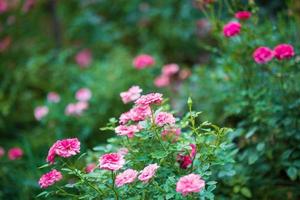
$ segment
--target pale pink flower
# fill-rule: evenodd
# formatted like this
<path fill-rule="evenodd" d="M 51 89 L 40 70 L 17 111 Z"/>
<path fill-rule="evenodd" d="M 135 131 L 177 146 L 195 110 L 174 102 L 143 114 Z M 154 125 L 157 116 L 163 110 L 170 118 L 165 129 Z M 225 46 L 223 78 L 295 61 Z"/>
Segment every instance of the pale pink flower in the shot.
<path fill-rule="evenodd" d="M 1 14 L 7 11 L 8 9 L 8 5 L 7 0 L 0 0 L 0 14 Z"/>
<path fill-rule="evenodd" d="M 235 18 L 242 20 L 246 20 L 250 18 L 251 16 L 251 12 L 247 11 L 239 11 L 235 13 Z"/>
<path fill-rule="evenodd" d="M 36 0 L 26 0 L 24 4 L 23 3 L 22 11 L 25 13 L 29 12 L 34 6 L 36 4 Z"/>
<path fill-rule="evenodd" d="M 289 59 L 295 55 L 294 49 L 292 45 L 288 44 L 281 44 L 277 45 L 274 49 L 274 55 L 278 60 Z"/>
<path fill-rule="evenodd" d="M 195 174 L 191 174 L 184 176 L 180 178 L 176 185 L 176 191 L 184 196 L 188 195 L 190 193 L 196 193 L 201 191 L 205 186 L 205 181 L 201 179 L 201 178 L 199 175 Z"/>
<path fill-rule="evenodd" d="M 133 183 L 136 178 L 138 174 L 139 173 L 135 170 L 131 169 L 128 169 L 116 176 L 115 183 L 117 187 L 120 187 L 126 184 Z"/>
<path fill-rule="evenodd" d="M 48 114 L 49 110 L 47 106 L 39 106 L 37 107 L 36 107 L 34 111 L 34 115 L 36 119 L 36 120 L 40 120 L 46 116 Z"/>
<path fill-rule="evenodd" d="M 9 161 L 10 160 L 15 160 L 21 158 L 23 155 L 23 151 L 22 149 L 18 147 L 16 147 L 9 149 L 8 154 Z"/>
<path fill-rule="evenodd" d="M 122 113 L 119 119 L 119 123 L 124 125 L 125 124 L 129 121 L 131 120 L 131 114 L 129 110 L 128 112 Z"/>
<path fill-rule="evenodd" d="M 223 28 L 223 33 L 225 37 L 231 37 L 235 36 L 239 34 L 241 29 L 241 24 L 238 22 L 230 22 L 226 24 L 225 24 Z"/>
<path fill-rule="evenodd" d="M 151 164 L 146 167 L 143 169 L 138 177 L 139 180 L 145 183 L 146 183 L 154 176 L 156 172 L 159 167 L 155 162 L 155 164 Z"/>
<path fill-rule="evenodd" d="M 134 58 L 133 63 L 134 67 L 137 69 L 142 69 L 148 67 L 149 67 L 155 64 L 155 61 L 153 57 L 149 55 L 145 54 L 142 54 Z"/>
<path fill-rule="evenodd" d="M 170 85 L 170 77 L 166 75 L 162 74 L 155 78 L 154 83 L 155 86 L 159 88 L 165 87 L 169 85 Z"/>
<path fill-rule="evenodd" d="M 91 163 L 87 165 L 85 169 L 86 174 L 87 173 L 90 173 L 94 171 L 96 167 L 96 164 L 95 163 Z"/>
<path fill-rule="evenodd" d="M 82 50 L 76 54 L 76 55 L 75 59 L 78 65 L 80 65 L 80 67 L 84 68 L 89 67 L 90 63 L 91 65 L 92 59 L 92 54 L 90 50 L 88 49 L 84 49 Z"/>
<path fill-rule="evenodd" d="M 70 103 L 66 106 L 65 111 L 65 115 L 75 115 L 77 112 L 76 104 L 74 103 Z"/>
<path fill-rule="evenodd" d="M 76 138 L 72 138 L 68 139 L 65 139 L 56 141 L 51 147 L 48 152 L 48 155 L 46 160 L 51 164 L 53 164 L 55 160 L 56 155 L 60 156 L 65 158 L 70 157 L 79 153 L 80 151 L 80 141 Z"/>
<path fill-rule="evenodd" d="M 62 172 L 60 172 L 55 169 L 53 169 L 53 170 L 41 176 L 41 178 L 39 180 L 39 184 L 41 188 L 46 188 L 61 180 L 63 177 L 61 173 Z"/>
<path fill-rule="evenodd" d="M 170 125 L 171 125 L 175 124 L 176 120 L 172 114 L 171 113 L 163 112 L 158 112 L 160 113 L 156 114 L 155 119 L 155 124 L 161 127 L 167 124 Z"/>
<path fill-rule="evenodd" d="M 139 86 L 132 86 L 128 91 L 122 92 L 121 91 L 120 95 L 122 99 L 123 103 L 127 104 L 127 103 L 137 100 L 141 95 L 139 94 L 143 91 L 142 90 Z"/>
<path fill-rule="evenodd" d="M 115 133 L 116 131 L 117 135 L 124 136 L 128 136 L 126 137 L 130 138 L 134 137 L 134 134 L 140 131 L 140 127 L 137 125 L 127 125 L 129 126 L 123 125 L 119 125 L 119 126 L 115 128 Z"/>
<path fill-rule="evenodd" d="M 128 154 L 128 149 L 126 148 L 120 148 L 118 151 L 119 154 L 123 156 L 124 156 Z"/>
<path fill-rule="evenodd" d="M 100 165 L 100 169 L 110 170 L 115 171 L 121 169 L 125 163 L 125 160 L 122 155 L 121 155 L 117 153 L 108 153 L 110 154 L 105 154 L 100 157 L 99 161 Z"/>
<path fill-rule="evenodd" d="M 262 46 L 262 47 L 257 48 L 254 52 L 252 56 L 256 63 L 260 64 L 264 64 L 272 60 L 272 59 L 274 55 L 273 51 L 270 48 Z"/>
<path fill-rule="evenodd" d="M 173 63 L 165 65 L 164 65 L 162 69 L 162 74 L 166 75 L 167 76 L 171 76 L 177 73 L 178 71 L 179 73 L 179 69 L 180 69 L 178 65 Z"/>
<path fill-rule="evenodd" d="M 162 135 L 162 139 L 165 140 L 171 140 L 173 142 L 177 141 L 181 133 L 181 129 L 180 128 L 172 127 L 167 126 L 162 132 L 161 135 Z"/>
<path fill-rule="evenodd" d="M 5 155 L 5 151 L 4 148 L 0 146 L 0 158 L 4 156 Z"/>
<path fill-rule="evenodd" d="M 130 112 L 130 118 L 131 120 L 136 122 L 140 121 L 144 121 L 147 117 L 151 116 L 151 110 L 149 106 L 147 105 L 138 105 L 134 106 L 129 112 Z"/>
<path fill-rule="evenodd" d="M 162 96 L 163 96 L 162 94 L 158 93 L 150 93 L 146 95 L 143 95 L 138 99 L 135 101 L 135 104 L 139 105 L 148 106 L 152 104 L 161 104 L 163 100 Z"/>
<path fill-rule="evenodd" d="M 47 100 L 50 102 L 54 103 L 58 103 L 60 100 L 60 95 L 58 93 L 54 92 L 49 92 L 47 96 Z"/>
<path fill-rule="evenodd" d="M 82 114 L 86 109 L 88 109 L 89 104 L 87 103 L 89 102 L 80 101 L 76 103 L 70 103 L 66 106 L 65 111 L 65 115 L 71 115 L 78 116 Z"/>
<path fill-rule="evenodd" d="M 89 88 L 82 88 L 80 89 L 76 92 L 75 97 L 78 101 L 89 101 L 92 96 L 92 92 L 91 91 Z"/>

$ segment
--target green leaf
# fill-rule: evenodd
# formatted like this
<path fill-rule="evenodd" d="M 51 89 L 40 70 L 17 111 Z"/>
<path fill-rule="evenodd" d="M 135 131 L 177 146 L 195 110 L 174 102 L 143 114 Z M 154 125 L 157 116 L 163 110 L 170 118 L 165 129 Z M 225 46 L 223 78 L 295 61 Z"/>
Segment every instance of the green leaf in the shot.
<path fill-rule="evenodd" d="M 248 198 L 251 198 L 252 197 L 252 193 L 251 192 L 247 187 L 243 187 L 240 191 L 242 195 L 243 195 Z"/>
<path fill-rule="evenodd" d="M 215 181 L 210 181 L 205 184 L 210 185 L 214 185 L 218 183 Z"/>
<path fill-rule="evenodd" d="M 169 154 L 165 151 L 156 151 L 150 154 L 153 158 L 158 159 L 160 159 L 165 157 Z"/>
<path fill-rule="evenodd" d="M 255 163 L 258 158 L 257 154 L 256 153 L 252 153 L 249 157 L 248 160 L 248 162 L 251 166 L 251 164 Z"/>
<path fill-rule="evenodd" d="M 291 180 L 295 180 L 297 177 L 298 170 L 294 167 L 289 167 L 287 171 L 287 173 Z"/>

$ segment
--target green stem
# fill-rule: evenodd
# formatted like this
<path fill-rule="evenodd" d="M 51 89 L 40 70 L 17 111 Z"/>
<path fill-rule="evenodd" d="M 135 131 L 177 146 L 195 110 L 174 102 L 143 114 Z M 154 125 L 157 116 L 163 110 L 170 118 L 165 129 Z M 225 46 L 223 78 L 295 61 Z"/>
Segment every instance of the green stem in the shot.
<path fill-rule="evenodd" d="M 111 188 L 115 194 L 115 196 L 116 200 L 119 200 L 118 194 L 116 190 L 115 189 L 115 175 L 113 171 L 111 171 L 112 179 L 112 187 Z"/>

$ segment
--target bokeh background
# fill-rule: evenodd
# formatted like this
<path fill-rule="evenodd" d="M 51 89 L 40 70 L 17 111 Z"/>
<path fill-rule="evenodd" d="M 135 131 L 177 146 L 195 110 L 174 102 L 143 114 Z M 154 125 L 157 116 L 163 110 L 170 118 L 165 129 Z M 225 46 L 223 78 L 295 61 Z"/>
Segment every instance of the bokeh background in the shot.
<path fill-rule="evenodd" d="M 295 0 L 282 1 L 252 0 L 247 1 L 163 0 L 133 0 L 129 1 L 121 0 L 0 0 L 0 146 L 7 152 L 10 148 L 19 147 L 24 151 L 21 159 L 11 160 L 5 155 L 0 158 L 0 199 L 33 199 L 40 191 L 37 181 L 41 173 L 37 168 L 45 162 L 45 156 L 50 145 L 59 138 L 77 137 L 82 141 L 83 149 L 90 149 L 100 144 L 105 144 L 107 138 L 112 137 L 113 133 L 98 130 L 108 122 L 109 118 L 118 116 L 130 107 L 122 103 L 119 93 L 134 85 L 139 85 L 145 93 L 155 91 L 163 93 L 169 100 L 179 116 L 186 110 L 186 99 L 191 96 L 197 109 L 203 111 L 202 118 L 234 129 L 232 136 L 238 148 L 235 169 L 231 174 L 223 175 L 224 181 L 218 185 L 218 199 L 299 199 L 300 155 L 299 149 L 300 131 L 299 125 L 300 113 L 300 88 L 299 62 L 300 4 Z M 252 60 L 251 55 L 254 47 L 266 45 L 273 47 L 280 43 L 293 43 L 297 56 L 281 71 L 279 62 L 273 63 L 268 67 L 258 67 Z M 245 9 L 252 11 L 254 16 L 248 28 L 256 34 L 249 34 L 229 43 L 221 33 L 222 26 L 233 18 L 234 12 Z M 66 107 L 71 103 L 76 103 L 75 93 L 82 88 L 87 88 L 93 93 L 87 107 L 80 115 L 66 115 Z M 177 63 L 181 70 L 170 79 L 170 83 L 163 85 L 156 83 L 163 66 L 169 63 Z M 155 66 L 142 70 L 134 69 L 132 61 L 139 54 L 150 54 L 155 60 Z M 39 119 L 34 114 L 38 106 L 47 106 L 48 112 L 46 116 Z M 48 92 L 56 92 L 61 97 L 58 103 L 50 102 L 47 98 Z M 284 81 L 283 87 L 279 87 L 279 79 Z M 241 68 L 251 70 L 241 72 Z"/>

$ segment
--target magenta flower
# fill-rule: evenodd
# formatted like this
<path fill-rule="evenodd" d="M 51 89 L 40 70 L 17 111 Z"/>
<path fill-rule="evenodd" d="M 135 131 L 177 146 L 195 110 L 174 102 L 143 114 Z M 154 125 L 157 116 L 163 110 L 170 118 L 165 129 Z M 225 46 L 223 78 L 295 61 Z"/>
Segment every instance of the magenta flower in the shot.
<path fill-rule="evenodd" d="M 134 134 L 140 131 L 140 127 L 137 125 L 127 125 L 129 126 L 123 125 L 121 125 L 115 128 L 115 133 L 116 131 L 117 135 L 124 136 L 128 136 L 126 137 L 130 138 L 134 137 Z"/>
<path fill-rule="evenodd" d="M 190 144 L 191 150 L 189 154 L 190 155 L 181 154 L 183 153 L 178 154 L 177 158 L 177 162 L 179 162 L 180 166 L 180 168 L 185 169 L 186 169 L 190 166 L 191 166 L 192 163 L 194 158 L 195 158 L 197 152 L 196 145 L 194 144 Z"/>
<path fill-rule="evenodd" d="M 88 49 L 84 49 L 82 50 L 76 54 L 75 60 L 78 65 L 83 68 L 88 68 L 92 61 L 92 54 L 90 50 Z"/>
<path fill-rule="evenodd" d="M 150 93 L 146 95 L 142 95 L 139 99 L 138 98 L 135 102 L 136 105 L 149 106 L 152 104 L 161 104 L 163 100 L 162 96 L 163 96 L 162 94 L 158 93 Z"/>
<path fill-rule="evenodd" d="M 143 169 L 138 177 L 139 180 L 145 183 L 146 183 L 154 176 L 156 172 L 159 167 L 155 162 L 155 164 L 151 164 L 146 167 Z"/>
<path fill-rule="evenodd" d="M 40 120 L 46 116 L 48 114 L 49 110 L 47 106 L 39 106 L 35 108 L 34 113 L 34 117 L 37 119 L 35 120 Z"/>
<path fill-rule="evenodd" d="M 9 161 L 10 160 L 15 160 L 21 158 L 23 155 L 23 151 L 22 149 L 18 147 L 16 147 L 9 149 L 8 154 Z"/>
<path fill-rule="evenodd" d="M 156 114 L 155 119 L 155 123 L 156 125 L 161 127 L 168 124 L 168 125 L 172 125 L 175 124 L 176 120 L 172 114 L 171 113 L 163 112 L 158 112 L 160 113 Z"/>
<path fill-rule="evenodd" d="M 275 56 L 278 60 L 289 59 L 295 55 L 294 49 L 292 45 L 288 44 L 281 44 L 277 45 L 274 49 L 274 54 Z"/>
<path fill-rule="evenodd" d="M 239 11 L 235 13 L 235 18 L 242 20 L 246 20 L 250 18 L 252 14 L 250 13 L 252 12 L 246 11 Z"/>
<path fill-rule="evenodd" d="M 196 193 L 201 191 L 205 186 L 205 181 L 201 179 L 201 178 L 199 175 L 195 174 L 191 174 L 184 176 L 180 178 L 176 185 L 176 191 L 184 196 L 188 195 L 190 193 Z"/>
<path fill-rule="evenodd" d="M 122 173 L 116 176 L 115 183 L 117 187 L 120 187 L 126 184 L 133 183 L 136 178 L 138 174 L 139 173 L 135 170 L 131 169 L 128 169 L 126 170 Z"/>
<path fill-rule="evenodd" d="M 223 29 L 223 33 L 225 37 L 233 37 L 239 34 L 241 29 L 241 24 L 238 22 L 231 22 L 227 23 L 226 25 L 224 25 Z"/>
<path fill-rule="evenodd" d="M 121 169 L 125 163 L 125 158 L 124 160 L 123 156 L 118 153 L 108 153 L 110 154 L 105 154 L 100 157 L 99 161 L 100 165 L 100 169 L 102 169 L 114 171 Z"/>
<path fill-rule="evenodd" d="M 54 103 L 58 103 L 60 101 L 60 97 L 58 93 L 54 92 L 49 92 L 47 96 L 47 100 L 50 102 Z"/>
<path fill-rule="evenodd" d="M 41 188 L 46 188 L 61 180 L 63 177 L 61 173 L 62 172 L 60 172 L 55 169 L 53 169 L 53 170 L 41 176 L 41 178 L 39 180 L 39 184 Z"/>
<path fill-rule="evenodd" d="M 170 85 L 170 77 L 166 75 L 162 74 L 155 78 L 154 83 L 155 86 L 159 88 L 165 87 L 169 85 Z"/>
<path fill-rule="evenodd" d="M 142 89 L 138 86 L 132 86 L 128 91 L 122 92 L 121 91 L 120 95 L 122 99 L 123 103 L 127 104 L 127 103 L 137 100 L 140 96 L 141 91 L 142 93 Z"/>
<path fill-rule="evenodd" d="M 262 46 L 262 47 L 257 48 L 254 52 L 252 56 L 256 63 L 260 64 L 264 64 L 272 60 L 272 59 L 274 55 L 273 51 L 270 48 Z"/>
<path fill-rule="evenodd" d="M 92 96 L 92 93 L 90 89 L 88 88 L 82 88 L 80 89 L 76 92 L 75 97 L 78 101 L 82 101 L 86 102 L 84 101 L 89 101 Z"/>
<path fill-rule="evenodd" d="M 7 0 L 0 0 L 0 14 L 1 14 L 7 11 L 8 9 L 8 7 Z"/>
<path fill-rule="evenodd" d="M 145 54 L 142 54 L 134 58 L 133 63 L 134 67 L 137 69 L 143 69 L 147 67 L 150 67 L 155 64 L 155 61 L 153 57 L 149 55 Z"/>

